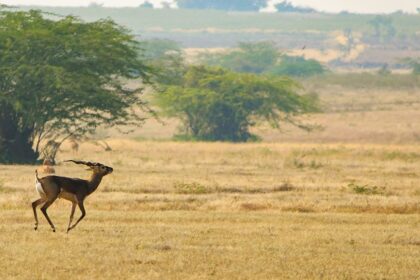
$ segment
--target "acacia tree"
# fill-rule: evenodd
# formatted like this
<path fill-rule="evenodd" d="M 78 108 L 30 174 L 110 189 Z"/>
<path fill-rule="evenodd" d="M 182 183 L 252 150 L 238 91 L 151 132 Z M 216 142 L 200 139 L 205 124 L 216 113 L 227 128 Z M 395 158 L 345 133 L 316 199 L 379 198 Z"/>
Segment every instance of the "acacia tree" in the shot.
<path fill-rule="evenodd" d="M 294 117 L 299 114 L 318 110 L 316 99 L 312 96 L 297 94 L 299 85 L 291 79 L 275 77 L 267 77 L 254 74 L 242 73 L 237 73 L 217 67 L 190 66 L 183 77 L 177 84 L 165 86 L 162 91 L 157 94 L 157 103 L 168 115 L 180 118 L 183 125 L 184 133 L 196 139 L 202 140 L 243 142 L 256 138 L 248 130 L 260 120 L 269 122 L 273 127 L 278 127 L 283 121 L 305 129 L 310 129 L 311 127 L 300 122 Z"/>
<path fill-rule="evenodd" d="M 138 112 L 150 111 L 140 96 L 141 88 L 125 88 L 124 81 L 128 79 L 140 79 L 147 83 L 150 70 L 138 56 L 138 44 L 128 30 L 108 19 L 87 23 L 73 16 L 59 17 L 50 16 L 45 17 L 42 12 L 34 10 L 26 12 L 9 10 L 2 8 L 0 12 L 0 162 L 11 163 L 28 163 L 36 161 L 43 149 L 51 145 L 58 145 L 68 137 L 79 137 L 92 132 L 99 126 L 104 125 L 111 126 L 115 125 L 138 124 L 144 119 Z"/>

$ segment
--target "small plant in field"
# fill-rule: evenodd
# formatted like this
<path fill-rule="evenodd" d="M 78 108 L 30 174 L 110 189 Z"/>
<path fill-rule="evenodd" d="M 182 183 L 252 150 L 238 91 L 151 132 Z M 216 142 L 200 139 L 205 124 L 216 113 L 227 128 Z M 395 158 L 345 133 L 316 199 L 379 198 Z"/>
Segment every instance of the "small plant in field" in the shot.
<path fill-rule="evenodd" d="M 359 185 L 355 183 L 351 183 L 347 185 L 353 192 L 358 194 L 373 195 L 384 194 L 385 190 L 385 187 L 372 186 L 366 185 Z"/>
<path fill-rule="evenodd" d="M 304 155 L 302 156 L 297 156 L 290 159 L 286 161 L 285 165 L 294 168 L 301 169 L 305 168 L 316 169 L 323 167 L 323 164 L 313 159 L 309 161 L 303 160 Z"/>
<path fill-rule="evenodd" d="M 267 205 L 256 203 L 248 202 L 246 203 L 242 203 L 241 205 L 241 209 L 249 211 L 253 211 L 264 210 L 269 208 L 269 205 Z"/>
<path fill-rule="evenodd" d="M 205 194 L 210 192 L 211 190 L 205 186 L 199 183 L 194 182 L 192 183 L 176 182 L 174 185 L 174 187 L 177 193 L 184 194 Z"/>
<path fill-rule="evenodd" d="M 383 152 L 382 157 L 385 160 L 400 160 L 410 162 L 416 161 L 420 159 L 420 154 L 411 152 L 412 153 L 408 153 L 399 151 L 392 151 L 390 152 Z"/>
<path fill-rule="evenodd" d="M 314 160 L 312 160 L 306 165 L 310 168 L 315 169 L 321 168 L 323 165 L 323 164 Z"/>
<path fill-rule="evenodd" d="M 292 161 L 292 166 L 296 168 L 301 169 L 305 167 L 305 163 L 300 159 L 298 158 L 294 158 Z"/>
<path fill-rule="evenodd" d="M 292 184 L 288 182 L 284 182 L 284 183 L 280 185 L 273 188 L 272 189 L 273 192 L 283 192 L 292 191 L 296 189 L 296 187 L 292 185 Z"/>

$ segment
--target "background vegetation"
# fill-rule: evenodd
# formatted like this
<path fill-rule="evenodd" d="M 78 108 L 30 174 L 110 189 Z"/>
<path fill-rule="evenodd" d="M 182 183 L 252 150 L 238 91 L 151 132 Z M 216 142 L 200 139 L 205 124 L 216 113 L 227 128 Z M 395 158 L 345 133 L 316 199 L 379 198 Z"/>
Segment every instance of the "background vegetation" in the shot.
<path fill-rule="evenodd" d="M 77 15 L 88 21 L 110 17 L 119 23 L 137 32 L 147 29 L 159 27 L 164 30 L 189 29 L 219 28 L 226 30 L 235 30 L 251 28 L 266 29 L 274 29 L 284 32 L 306 32 L 309 30 L 316 30 L 320 32 L 325 32 L 339 30 L 344 30 L 346 27 L 359 32 L 373 32 L 372 26 L 368 23 L 378 15 L 346 14 L 293 14 L 241 13 L 231 13 L 224 11 L 176 9 L 155 9 L 133 8 L 109 8 L 98 6 L 81 8 L 72 7 L 42 7 L 42 10 L 62 14 L 70 14 Z M 389 16 L 398 32 L 414 35 L 417 31 L 417 27 L 420 20 L 417 15 L 396 13 Z M 29 9 L 34 7 L 26 7 Z M 194 25 L 190 24 L 194 21 Z"/>
<path fill-rule="evenodd" d="M 49 212 L 59 231 L 52 233 L 43 218 L 38 232 L 32 231 L 33 219 L 30 204 L 37 195 L 33 189 L 34 165 L 0 165 L 0 267 L 0 277 L 7 279 L 55 279 L 59 278 L 104 279 L 236 279 L 417 279 L 419 274 L 419 203 L 420 81 L 416 71 L 418 52 L 417 16 L 396 13 L 379 20 L 379 36 L 375 36 L 375 15 L 304 13 L 265 14 L 199 10 L 112 9 L 92 5 L 88 8 L 69 9 L 65 8 L 49 9 L 64 14 L 72 12 L 90 20 L 110 15 L 119 23 L 125 23 L 142 36 L 134 55 L 157 73 L 149 78 L 153 85 L 145 88 L 140 100 L 150 102 L 158 113 L 163 110 L 172 117 L 160 113 L 158 119 L 148 118 L 142 127 L 130 126 L 134 130 L 127 135 L 107 125 L 96 127 L 95 140 L 79 140 L 79 151 L 75 150 L 72 142 L 66 140 L 57 152 L 57 175 L 86 178 L 84 169 L 61 162 L 71 158 L 102 162 L 114 168 L 114 173 L 104 179 L 98 191 L 86 200 L 87 217 L 77 230 L 70 234 L 64 233 L 71 205 L 60 199 Z M 185 142 L 172 138 L 188 120 L 187 111 L 192 109 L 199 120 L 221 115 L 228 125 L 235 124 L 236 116 L 247 117 L 239 136 L 259 135 L 260 142 L 246 143 Z M 323 127 L 310 133 L 284 121 L 276 105 L 296 105 L 298 112 L 306 112 L 306 94 L 319 97 L 316 103 L 323 111 L 294 116 L 295 123 L 316 124 Z M 291 80 L 269 72 L 277 67 L 284 71 L 313 69 L 312 64 L 329 70 L 320 75 L 295 75 Z M 145 87 L 142 80 L 120 79 L 121 84 L 130 89 Z M 218 123 L 211 119 L 203 126 L 219 129 Z M 225 112 L 239 112 L 232 121 Z M 260 119 L 271 120 L 281 127 L 273 129 L 270 123 Z M 282 60 L 293 60 L 285 68 Z M 276 103 L 287 96 L 288 103 Z M 207 49 L 184 48 L 198 45 Z M 106 141 L 107 145 L 97 145 L 98 140 Z M 40 253 L 49 255 L 40 262 Z M 53 19 L 64 19 L 51 14 Z M 236 110 L 219 110 L 228 107 Z M 280 114 L 280 120 L 272 114 Z"/>
<path fill-rule="evenodd" d="M 238 48 L 224 53 L 214 54 L 204 54 L 201 58 L 201 62 L 211 65 L 215 65 L 230 69 L 234 71 L 239 72 L 262 74 L 271 74 L 277 76 L 302 77 L 307 77 L 324 74 L 327 70 L 322 64 L 314 59 L 306 59 L 302 56 L 291 56 L 281 53 L 274 43 L 269 41 L 261 41 L 263 42 L 251 43 L 239 43 Z"/>
<path fill-rule="evenodd" d="M 176 2 L 178 7 L 182 9 L 211 9 L 215 10 L 236 11 L 258 11 L 266 6 L 267 2 L 266 0 L 234 0 L 230 1 L 218 0 L 177 0 Z"/>

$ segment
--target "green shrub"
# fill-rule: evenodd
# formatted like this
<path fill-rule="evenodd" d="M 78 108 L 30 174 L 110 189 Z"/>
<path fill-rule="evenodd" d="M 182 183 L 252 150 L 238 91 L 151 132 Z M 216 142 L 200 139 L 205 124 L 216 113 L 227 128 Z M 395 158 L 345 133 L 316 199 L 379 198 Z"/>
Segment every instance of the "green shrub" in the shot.
<path fill-rule="evenodd" d="M 385 187 L 372 186 L 366 185 L 359 185 L 355 183 L 350 183 L 348 186 L 353 192 L 358 194 L 373 195 L 377 195 L 384 194 L 385 190 Z"/>
<path fill-rule="evenodd" d="M 207 187 L 199 183 L 197 183 L 195 182 L 191 183 L 178 182 L 174 184 L 175 191 L 178 193 L 183 194 L 204 194 L 209 193 L 212 191 L 211 190 L 207 188 Z"/>
<path fill-rule="evenodd" d="M 304 57 L 296 56 L 291 56 L 283 55 L 280 60 L 280 62 L 271 68 L 268 72 L 274 75 L 280 75 L 298 77 L 308 77 L 323 74 L 327 71 L 323 65 L 317 61 L 313 59 L 305 59 Z"/>
<path fill-rule="evenodd" d="M 277 48 L 273 42 L 265 41 L 267 42 L 247 43 L 239 43 L 238 49 L 229 52 L 225 54 L 213 54 L 204 56 L 203 59 L 204 63 L 215 66 L 220 66 L 237 72 L 252 73 L 261 73 L 266 72 L 276 64 L 280 56 Z"/>

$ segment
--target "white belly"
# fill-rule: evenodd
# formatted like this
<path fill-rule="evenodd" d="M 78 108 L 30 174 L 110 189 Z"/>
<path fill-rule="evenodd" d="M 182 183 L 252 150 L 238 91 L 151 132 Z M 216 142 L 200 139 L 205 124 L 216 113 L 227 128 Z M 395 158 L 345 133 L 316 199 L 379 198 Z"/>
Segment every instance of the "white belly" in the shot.
<path fill-rule="evenodd" d="M 44 191 L 40 182 L 36 182 L 35 185 L 36 190 L 39 194 L 40 196 L 44 196 L 46 195 Z"/>

